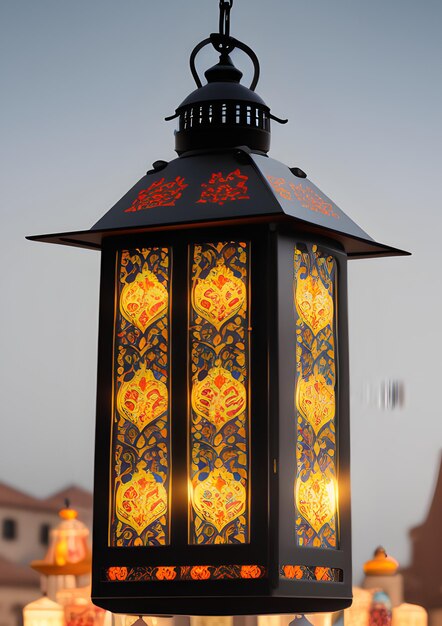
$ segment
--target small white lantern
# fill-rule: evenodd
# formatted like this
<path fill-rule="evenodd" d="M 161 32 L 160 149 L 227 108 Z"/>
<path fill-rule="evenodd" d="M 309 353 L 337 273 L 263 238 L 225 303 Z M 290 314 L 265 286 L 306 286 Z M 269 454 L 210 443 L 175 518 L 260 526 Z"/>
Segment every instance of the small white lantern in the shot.
<path fill-rule="evenodd" d="M 23 610 L 24 626 L 64 626 L 64 612 L 62 607 L 45 596 L 25 606 Z"/>
<path fill-rule="evenodd" d="M 353 587 L 353 601 L 352 606 L 344 610 L 344 626 L 368 626 L 369 622 L 369 614 L 372 598 L 372 592 L 357 587 Z"/>
<path fill-rule="evenodd" d="M 403 603 L 393 609 L 392 626 L 427 626 L 428 620 L 428 615 L 426 610 L 422 606 L 407 603 Z"/>

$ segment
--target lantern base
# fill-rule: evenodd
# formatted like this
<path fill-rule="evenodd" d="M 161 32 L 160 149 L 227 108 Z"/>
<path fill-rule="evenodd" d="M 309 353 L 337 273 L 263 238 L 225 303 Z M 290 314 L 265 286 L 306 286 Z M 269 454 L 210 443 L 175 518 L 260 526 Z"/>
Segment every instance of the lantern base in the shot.
<path fill-rule="evenodd" d="M 349 607 L 353 601 L 351 597 L 335 599 L 337 598 L 301 597 L 297 598 L 289 597 L 261 596 L 206 596 L 202 597 L 176 597 L 172 598 L 174 615 L 202 615 L 206 616 L 276 614 L 296 614 L 330 612 L 340 611 Z M 114 613 L 146 614 L 161 616 L 170 615 L 171 598 L 151 597 L 121 598 L 102 598 L 92 597 L 93 603 Z"/>

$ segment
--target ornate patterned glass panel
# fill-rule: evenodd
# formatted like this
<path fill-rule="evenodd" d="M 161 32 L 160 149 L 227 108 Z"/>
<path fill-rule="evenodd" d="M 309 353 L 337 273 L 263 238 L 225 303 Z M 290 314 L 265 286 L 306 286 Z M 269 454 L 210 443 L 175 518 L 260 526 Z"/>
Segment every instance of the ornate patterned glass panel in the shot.
<path fill-rule="evenodd" d="M 295 481 L 296 523 L 296 541 L 299 546 L 337 548 L 337 505 L 335 416 L 336 406 L 335 392 L 336 378 L 335 340 L 336 262 L 334 258 L 324 253 L 315 245 L 299 244 L 295 250 L 294 263 L 294 298 L 297 315 L 296 328 L 296 395 L 295 399 L 297 423 L 297 477 Z"/>
<path fill-rule="evenodd" d="M 170 423 L 169 418 L 169 358 L 170 254 L 168 248 L 152 248 L 125 249 L 117 255 L 116 311 L 114 337 L 113 392 L 113 424 L 111 458 L 113 480 L 110 519 L 109 546 L 156 546 L 169 544 Z"/>
<path fill-rule="evenodd" d="M 249 369 L 249 244 L 241 242 L 221 242 L 208 244 L 194 244 L 190 251 L 190 278 L 191 302 L 189 322 L 190 378 L 191 389 L 189 465 L 190 513 L 190 544 L 204 544 L 249 543 L 249 412 L 248 391 Z"/>

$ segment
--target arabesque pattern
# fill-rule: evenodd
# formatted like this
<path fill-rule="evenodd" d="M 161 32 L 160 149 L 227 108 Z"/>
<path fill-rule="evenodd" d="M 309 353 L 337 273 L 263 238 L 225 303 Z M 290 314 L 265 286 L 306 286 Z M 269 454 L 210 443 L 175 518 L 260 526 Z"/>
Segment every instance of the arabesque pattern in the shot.
<path fill-rule="evenodd" d="M 170 254 L 168 248 L 153 247 L 124 250 L 117 255 L 116 310 L 114 333 L 114 363 L 113 386 L 114 407 L 111 458 L 113 478 L 109 546 L 132 546 L 165 545 L 169 543 L 170 426 L 169 419 L 169 358 Z"/>
<path fill-rule="evenodd" d="M 336 410 L 335 388 L 336 382 L 335 340 L 336 262 L 334 258 L 324 253 L 315 245 L 299 244 L 295 250 L 294 263 L 294 297 L 297 314 L 296 331 L 296 392 L 295 399 L 297 422 L 297 476 L 295 482 L 296 524 L 296 539 L 299 546 L 337 548 L 337 511 L 335 414 Z"/>
<path fill-rule="evenodd" d="M 190 441 L 190 542 L 194 544 L 245 543 L 249 541 L 248 501 L 249 473 L 249 424 L 248 401 L 249 357 L 249 309 L 248 305 L 249 261 L 249 245 L 240 241 L 191 245 L 191 288 L 192 300 L 189 329 L 191 397 Z"/>

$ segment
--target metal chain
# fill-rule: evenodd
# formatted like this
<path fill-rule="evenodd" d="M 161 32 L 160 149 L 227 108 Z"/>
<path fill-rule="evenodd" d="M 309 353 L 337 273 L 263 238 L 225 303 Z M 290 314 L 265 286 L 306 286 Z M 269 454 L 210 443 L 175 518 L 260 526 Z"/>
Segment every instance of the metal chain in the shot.
<path fill-rule="evenodd" d="M 219 34 L 226 37 L 230 37 L 230 12 L 233 5 L 233 0 L 220 0 L 219 5 L 220 10 L 219 29 Z"/>

